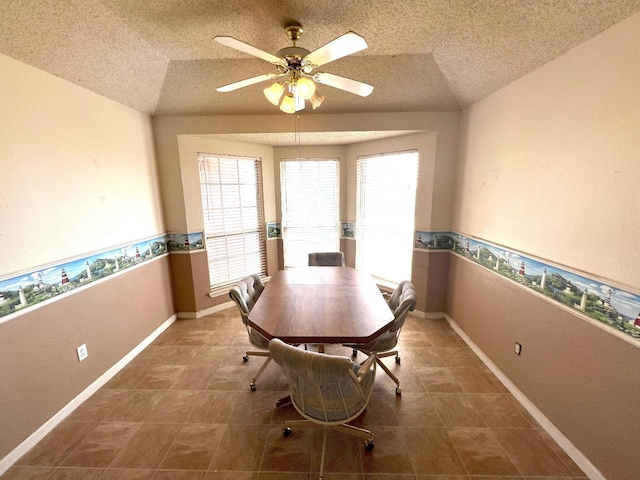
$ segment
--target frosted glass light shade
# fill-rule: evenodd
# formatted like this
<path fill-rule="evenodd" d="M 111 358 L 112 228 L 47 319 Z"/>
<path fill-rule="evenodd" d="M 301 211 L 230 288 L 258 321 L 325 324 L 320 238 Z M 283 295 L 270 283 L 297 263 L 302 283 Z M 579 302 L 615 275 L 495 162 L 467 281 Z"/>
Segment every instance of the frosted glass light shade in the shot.
<path fill-rule="evenodd" d="M 301 96 L 303 99 L 307 100 L 311 98 L 314 94 L 316 89 L 315 83 L 309 78 L 304 77 L 298 79 L 296 83 L 297 83 L 297 94 Z"/>
<path fill-rule="evenodd" d="M 314 110 L 319 107 L 322 103 L 324 99 L 324 97 L 317 92 L 315 92 L 309 100 L 310 100 L 312 107 L 313 111 Z"/>
<path fill-rule="evenodd" d="M 269 87 L 264 89 L 263 92 L 265 96 L 273 105 L 278 106 L 281 97 L 284 90 L 283 85 L 277 82 Z"/>
<path fill-rule="evenodd" d="M 286 113 L 294 113 L 296 110 L 296 103 L 294 95 L 291 93 L 286 93 L 284 96 L 280 105 L 281 110 Z"/>

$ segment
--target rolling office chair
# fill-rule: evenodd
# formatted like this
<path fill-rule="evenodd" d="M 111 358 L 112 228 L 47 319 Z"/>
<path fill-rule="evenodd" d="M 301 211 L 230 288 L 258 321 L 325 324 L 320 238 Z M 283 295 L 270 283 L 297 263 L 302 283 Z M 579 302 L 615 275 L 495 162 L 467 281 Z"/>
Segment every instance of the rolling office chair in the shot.
<path fill-rule="evenodd" d="M 305 351 L 284 343 L 278 339 L 272 339 L 269 345 L 270 353 L 275 362 L 281 365 L 289 384 L 291 400 L 294 407 L 306 420 L 288 420 L 283 423 L 283 434 L 286 438 L 292 433 L 291 427 L 307 425 L 311 422 L 323 426 L 323 440 L 319 478 L 322 479 L 326 448 L 327 430 L 332 429 L 365 439 L 365 448 L 370 451 L 374 447 L 372 431 L 346 424 L 361 414 L 367 406 L 373 389 L 376 369 L 375 355 L 371 355 L 362 365 L 353 364 L 351 359 L 345 356 L 337 356 Z"/>
<path fill-rule="evenodd" d="M 400 381 L 380 359 L 395 355 L 395 359 L 396 363 L 400 363 L 400 358 L 398 350 L 394 350 L 398 341 L 402 327 L 409 312 L 414 310 L 417 297 L 415 287 L 408 281 L 404 281 L 398 287 L 389 299 L 389 304 L 397 305 L 394 310 L 394 320 L 390 328 L 374 340 L 368 344 L 344 344 L 353 349 L 353 355 L 356 356 L 358 350 L 369 356 L 374 355 L 377 363 L 396 384 L 396 394 L 400 396 L 401 392 Z"/>
<path fill-rule="evenodd" d="M 315 252 L 308 254 L 308 266 L 345 266 L 344 256 L 343 252 Z"/>
<path fill-rule="evenodd" d="M 391 311 L 395 311 L 398 306 L 400 302 L 400 298 L 402 294 L 403 290 L 405 284 L 410 283 L 409 281 L 405 280 L 400 282 L 394 291 L 387 295 L 386 299 L 388 304 Z"/>
<path fill-rule="evenodd" d="M 269 340 L 250 327 L 248 323 L 248 316 L 255 303 L 264 289 L 264 285 L 259 276 L 254 274 L 244 278 L 230 289 L 229 295 L 236 304 L 240 310 L 241 318 L 247 330 L 250 343 L 260 351 L 247 351 L 243 357 L 244 362 L 249 361 L 249 356 L 258 356 L 267 357 L 265 362 L 249 384 L 252 391 L 256 389 L 256 381 L 265 369 L 272 359 L 269 350 Z"/>

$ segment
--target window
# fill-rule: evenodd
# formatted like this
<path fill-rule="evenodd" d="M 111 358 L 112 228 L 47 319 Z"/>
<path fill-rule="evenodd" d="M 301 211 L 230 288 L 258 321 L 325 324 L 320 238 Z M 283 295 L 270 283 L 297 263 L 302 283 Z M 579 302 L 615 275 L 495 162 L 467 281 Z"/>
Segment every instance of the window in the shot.
<path fill-rule="evenodd" d="M 199 154 L 199 165 L 202 205 L 203 207 L 205 237 L 209 268 L 211 289 L 229 285 L 249 274 L 266 275 L 266 254 L 263 224 L 261 161 L 257 158 L 250 158 Z"/>
<path fill-rule="evenodd" d="M 418 153 L 414 151 L 358 157 L 357 165 L 356 236 L 356 267 L 367 271 L 379 280 L 397 283 L 403 280 L 410 279 L 412 259 L 415 212 L 415 202 L 418 166 Z"/>
<path fill-rule="evenodd" d="M 282 229 L 285 267 L 308 265 L 308 253 L 319 251 L 339 251 L 339 161 L 335 159 L 297 159 L 295 160 L 283 160 L 280 164 L 281 175 Z"/>

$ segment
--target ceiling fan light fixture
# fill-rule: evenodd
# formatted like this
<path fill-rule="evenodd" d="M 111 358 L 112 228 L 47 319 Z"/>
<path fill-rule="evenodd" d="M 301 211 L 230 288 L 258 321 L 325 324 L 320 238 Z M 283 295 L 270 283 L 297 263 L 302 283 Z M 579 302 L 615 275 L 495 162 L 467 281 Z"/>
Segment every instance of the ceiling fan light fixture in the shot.
<path fill-rule="evenodd" d="M 371 94 L 374 87 L 365 83 L 325 72 L 316 71 L 316 69 L 326 64 L 368 48 L 364 38 L 354 32 L 350 31 L 311 52 L 296 45 L 303 31 L 299 23 L 286 25 L 285 30 L 293 45 L 281 49 L 273 55 L 232 37 L 224 36 L 217 36 L 213 39 L 223 45 L 258 58 L 270 63 L 278 73 L 268 73 L 249 78 L 216 88 L 217 92 L 230 92 L 262 82 L 282 77 L 286 78 L 262 90 L 268 101 L 288 114 L 305 109 L 305 101 L 309 100 L 312 107 L 317 110 L 325 98 L 317 92 L 316 85 L 320 84 L 365 97 Z"/>
<path fill-rule="evenodd" d="M 288 91 L 283 97 L 282 101 L 280 105 L 280 110 L 286 113 L 295 113 L 296 109 L 296 100 L 294 94 Z"/>
<path fill-rule="evenodd" d="M 297 94 L 305 100 L 311 99 L 314 94 L 316 90 L 315 83 L 310 79 L 306 77 L 302 77 L 297 80 Z"/>
<path fill-rule="evenodd" d="M 321 105 L 325 98 L 316 91 L 314 93 L 309 100 L 312 106 L 313 111 L 314 110 L 318 108 Z"/>
<path fill-rule="evenodd" d="M 263 92 L 265 96 L 269 102 L 276 106 L 280 103 L 280 100 L 284 91 L 284 86 L 277 82 L 269 87 L 264 89 Z"/>

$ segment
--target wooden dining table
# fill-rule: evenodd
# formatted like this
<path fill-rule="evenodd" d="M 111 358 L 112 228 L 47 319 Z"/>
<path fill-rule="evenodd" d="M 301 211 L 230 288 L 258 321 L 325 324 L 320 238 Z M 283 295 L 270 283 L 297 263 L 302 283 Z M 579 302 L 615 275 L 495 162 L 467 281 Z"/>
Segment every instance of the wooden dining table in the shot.
<path fill-rule="evenodd" d="M 264 290 L 248 315 L 248 324 L 268 339 L 278 338 L 287 343 L 294 344 L 319 344 L 319 351 L 324 351 L 324 344 L 358 343 L 363 344 L 370 342 L 389 328 L 393 322 L 394 317 L 385 300 L 373 279 L 368 273 L 349 267 L 337 267 L 316 266 L 312 267 L 299 267 L 278 271 L 265 286 Z M 289 403 L 291 398 L 287 396 L 276 401 L 276 407 Z"/>
<path fill-rule="evenodd" d="M 370 342 L 390 327 L 394 317 L 379 289 L 370 274 L 350 267 L 297 267 L 279 271 L 267 282 L 264 290 L 249 314 L 248 324 L 269 339 L 278 338 L 287 343 L 294 344 L 319 344 L 366 343 Z"/>

